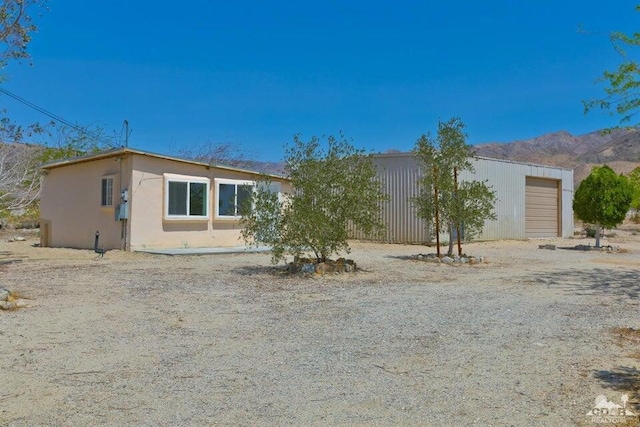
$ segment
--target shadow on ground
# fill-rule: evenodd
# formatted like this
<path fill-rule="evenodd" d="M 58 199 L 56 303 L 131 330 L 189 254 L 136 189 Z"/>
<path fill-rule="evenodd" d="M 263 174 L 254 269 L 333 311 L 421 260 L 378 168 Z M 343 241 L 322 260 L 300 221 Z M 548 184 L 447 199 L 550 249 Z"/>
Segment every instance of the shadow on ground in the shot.
<path fill-rule="evenodd" d="M 415 260 L 414 255 L 386 255 L 385 258 L 395 259 L 404 260 Z"/>
<path fill-rule="evenodd" d="M 544 285 L 553 288 L 558 288 L 579 295 L 597 295 L 601 294 L 622 297 L 627 297 L 631 299 L 638 299 L 640 295 L 640 282 L 637 270 L 610 269 L 596 268 L 587 270 L 574 269 L 564 270 L 547 273 L 543 275 L 538 274 L 524 278 L 525 283 L 532 283 Z"/>
<path fill-rule="evenodd" d="M 276 276 L 285 275 L 287 272 L 287 266 L 279 266 L 245 266 L 232 269 L 234 273 L 242 276 L 263 275 L 267 274 L 268 275 Z"/>
<path fill-rule="evenodd" d="M 634 408 L 637 415 L 640 410 L 640 370 L 634 367 L 622 366 L 609 371 L 605 370 L 595 371 L 593 376 L 601 382 L 603 386 L 619 392 L 629 394 L 630 399 L 629 404 L 632 408 Z"/>

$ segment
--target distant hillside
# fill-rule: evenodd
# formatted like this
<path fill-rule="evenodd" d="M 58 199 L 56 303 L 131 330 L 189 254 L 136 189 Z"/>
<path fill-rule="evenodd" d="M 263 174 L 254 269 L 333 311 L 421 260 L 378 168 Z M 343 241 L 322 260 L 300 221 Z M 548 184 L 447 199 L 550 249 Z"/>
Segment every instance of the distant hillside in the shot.
<path fill-rule="evenodd" d="M 543 164 L 574 169 L 574 180 L 576 184 L 586 177 L 593 166 L 607 164 L 619 173 L 628 173 L 640 164 L 640 129 L 618 129 L 610 132 L 598 131 L 579 136 L 575 136 L 565 131 L 550 133 L 530 139 L 516 141 L 508 143 L 494 143 L 482 144 L 474 146 L 475 153 L 480 156 Z"/>
<path fill-rule="evenodd" d="M 640 166 L 640 129 L 618 129 L 610 132 L 596 131 L 583 135 L 575 136 L 565 130 L 546 134 L 534 138 L 504 143 L 492 143 L 480 144 L 473 147 L 475 153 L 480 156 L 562 167 L 574 169 L 574 180 L 576 184 L 588 175 L 592 167 L 606 163 L 619 173 L 627 174 L 636 167 Z M 285 174 L 283 162 L 269 162 L 241 159 L 229 164 L 236 167 L 267 173 L 280 175 Z M 398 150 L 388 150 L 388 152 L 395 152 Z"/>

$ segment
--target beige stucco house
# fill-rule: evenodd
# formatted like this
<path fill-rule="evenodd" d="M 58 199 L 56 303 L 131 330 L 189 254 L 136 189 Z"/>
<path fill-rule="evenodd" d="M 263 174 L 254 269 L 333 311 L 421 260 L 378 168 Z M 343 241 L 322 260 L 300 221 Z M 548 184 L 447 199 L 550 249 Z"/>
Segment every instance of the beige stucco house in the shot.
<path fill-rule="evenodd" d="M 255 186 L 260 173 L 167 156 L 129 148 L 120 148 L 97 154 L 49 163 L 43 166 L 44 176 L 41 198 L 41 246 L 50 247 L 94 248 L 96 234 L 99 233 L 99 248 L 133 250 L 167 248 L 229 247 L 242 245 L 239 209 Z M 290 189 L 289 181 L 281 176 L 270 176 L 272 191 L 287 193 Z"/>

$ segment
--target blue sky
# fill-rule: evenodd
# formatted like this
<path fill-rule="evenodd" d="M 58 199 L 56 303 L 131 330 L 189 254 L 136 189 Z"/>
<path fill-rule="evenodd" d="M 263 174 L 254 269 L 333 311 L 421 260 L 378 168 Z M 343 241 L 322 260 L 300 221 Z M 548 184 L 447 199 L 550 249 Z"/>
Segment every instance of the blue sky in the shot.
<path fill-rule="evenodd" d="M 610 30 L 637 31 L 640 14 L 634 11 L 635 1 L 469 1 L 321 1 L 317 2 L 251 1 L 102 1 L 50 0 L 49 10 L 35 20 L 40 28 L 30 46 L 33 65 L 12 63 L 6 70 L 9 79 L 2 87 L 70 121 L 83 125 L 99 124 L 110 134 L 121 129 L 124 118 L 131 124 L 131 147 L 166 153 L 208 142 L 233 143 L 256 159 L 281 160 L 284 146 L 298 132 L 305 136 L 344 133 L 358 146 L 372 151 L 410 150 L 420 134 L 436 130 L 438 120 L 459 116 L 466 124 L 471 144 L 525 139 L 561 129 L 578 135 L 617 124 L 617 118 L 598 113 L 584 115 L 581 100 L 602 96 L 603 87 L 595 82 L 604 70 L 614 68 L 620 60 L 607 39 Z M 3 95 L 0 104 L 15 119 L 24 123 L 48 119 Z"/>

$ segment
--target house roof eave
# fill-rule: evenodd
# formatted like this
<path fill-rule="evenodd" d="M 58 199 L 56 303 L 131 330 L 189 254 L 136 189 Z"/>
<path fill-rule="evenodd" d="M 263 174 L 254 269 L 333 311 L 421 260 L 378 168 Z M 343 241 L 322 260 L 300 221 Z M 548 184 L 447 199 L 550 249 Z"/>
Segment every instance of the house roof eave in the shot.
<path fill-rule="evenodd" d="M 61 167 L 115 157 L 124 156 L 131 154 L 146 156 L 167 160 L 207 167 L 250 174 L 260 176 L 266 176 L 272 178 L 287 180 L 288 178 L 284 176 L 273 174 L 267 174 L 256 171 L 199 161 L 187 159 L 141 150 L 123 147 L 118 148 L 97 153 L 62 160 L 58 160 L 41 165 L 40 169 L 45 170 L 49 170 Z"/>

